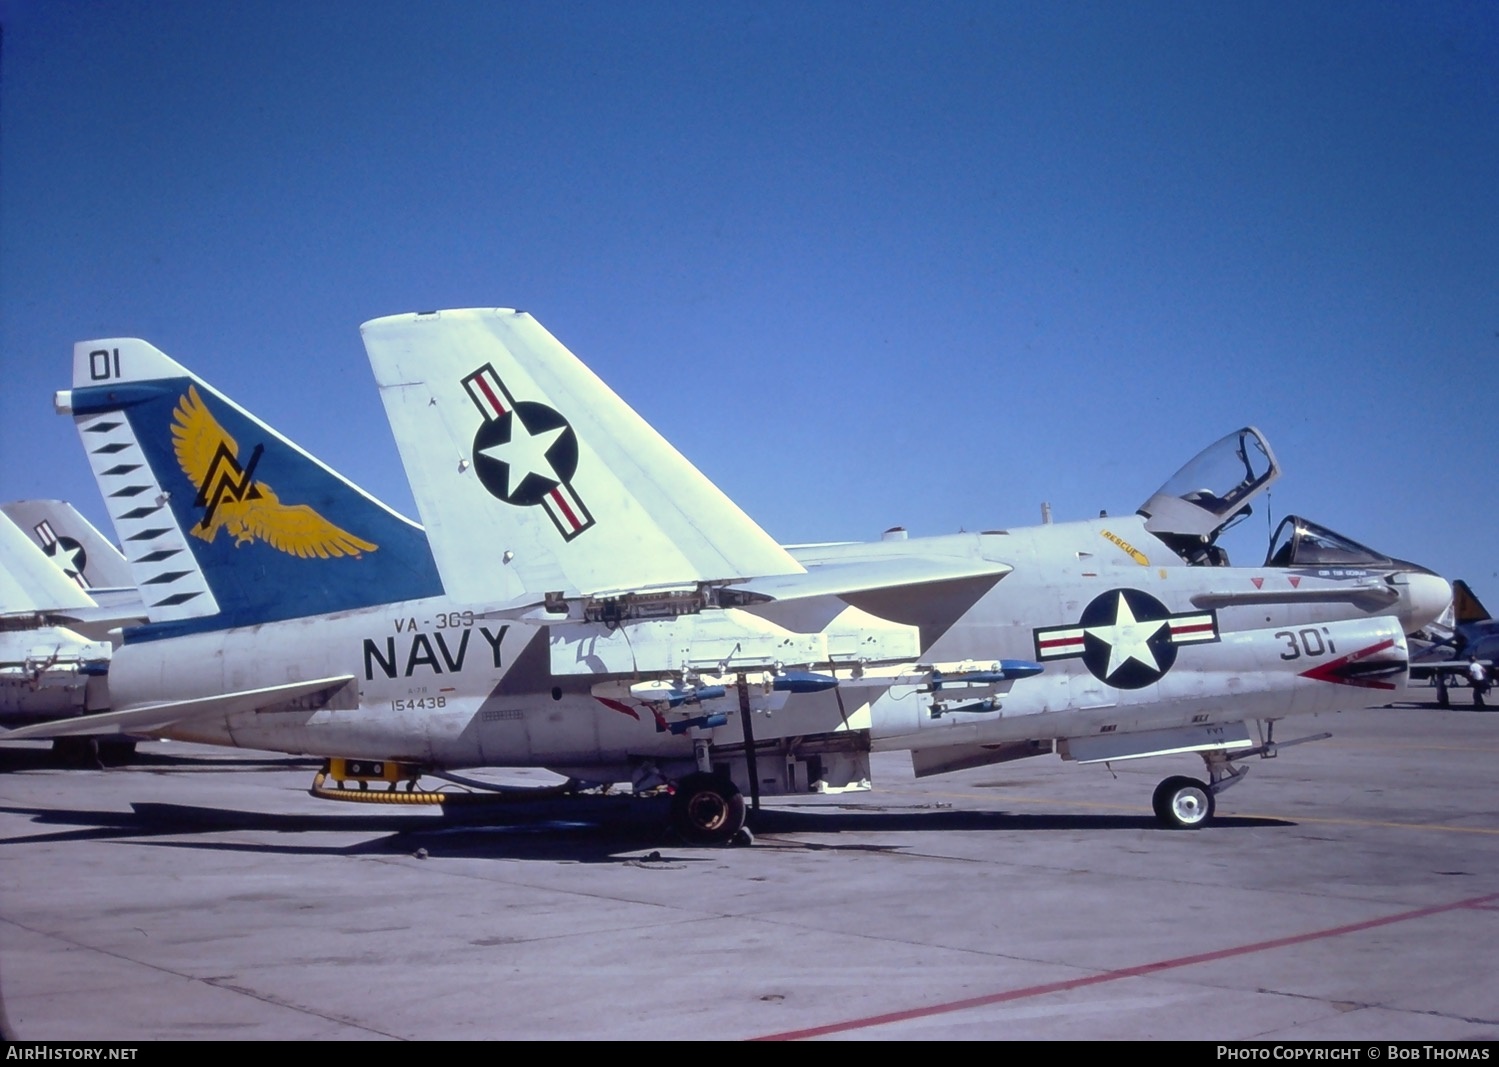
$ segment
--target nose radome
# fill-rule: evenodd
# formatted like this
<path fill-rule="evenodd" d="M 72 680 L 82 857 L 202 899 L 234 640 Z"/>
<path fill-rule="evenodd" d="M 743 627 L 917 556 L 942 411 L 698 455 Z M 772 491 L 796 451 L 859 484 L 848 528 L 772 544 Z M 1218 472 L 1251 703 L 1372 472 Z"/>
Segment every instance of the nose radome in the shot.
<path fill-rule="evenodd" d="M 1440 617 L 1452 603 L 1453 593 L 1451 583 L 1437 575 L 1424 572 L 1408 572 L 1397 578 L 1396 583 L 1401 590 L 1401 596 L 1397 612 L 1406 633 L 1411 633 L 1426 626 Z"/>

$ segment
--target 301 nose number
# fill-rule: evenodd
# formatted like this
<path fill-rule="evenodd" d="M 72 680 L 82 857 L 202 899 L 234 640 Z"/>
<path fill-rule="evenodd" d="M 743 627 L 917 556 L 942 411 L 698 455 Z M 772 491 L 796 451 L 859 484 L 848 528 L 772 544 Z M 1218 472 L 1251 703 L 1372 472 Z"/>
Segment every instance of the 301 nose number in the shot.
<path fill-rule="evenodd" d="M 1296 631 L 1286 630 L 1276 632 L 1273 636 L 1286 642 L 1286 650 L 1282 652 L 1280 658 L 1287 661 L 1299 659 L 1303 656 L 1314 658 L 1329 654 L 1336 654 L 1336 649 L 1328 628 L 1324 626 L 1320 628 L 1310 627 Z"/>

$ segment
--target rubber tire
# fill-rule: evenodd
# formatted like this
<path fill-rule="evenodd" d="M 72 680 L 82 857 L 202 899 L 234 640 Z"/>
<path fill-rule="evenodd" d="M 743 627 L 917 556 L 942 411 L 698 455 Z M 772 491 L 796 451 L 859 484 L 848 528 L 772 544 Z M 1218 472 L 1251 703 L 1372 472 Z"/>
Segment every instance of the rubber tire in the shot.
<path fill-rule="evenodd" d="M 1184 776 L 1173 776 L 1164 780 L 1157 786 L 1152 799 L 1153 810 L 1159 822 L 1169 829 L 1197 829 L 1209 822 L 1215 814 L 1215 799 L 1208 786 L 1199 780 Z"/>
<path fill-rule="evenodd" d="M 678 834 L 688 843 L 699 845 L 722 845 L 730 843 L 745 825 L 747 814 L 746 802 L 737 786 L 729 778 L 698 772 L 686 776 L 676 784 L 671 805 L 671 821 Z"/>

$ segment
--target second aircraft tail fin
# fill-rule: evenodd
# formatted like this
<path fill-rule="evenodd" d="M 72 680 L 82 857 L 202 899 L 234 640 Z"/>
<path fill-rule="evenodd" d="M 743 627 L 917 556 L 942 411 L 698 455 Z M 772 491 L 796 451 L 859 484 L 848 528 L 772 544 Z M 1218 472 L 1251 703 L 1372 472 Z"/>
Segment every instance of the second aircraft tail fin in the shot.
<path fill-rule="evenodd" d="M 132 584 L 128 563 L 118 549 L 68 502 L 60 500 L 23 500 L 0 505 L 0 509 L 20 528 L 31 535 L 45 554 L 83 590 L 129 588 Z"/>
<path fill-rule="evenodd" d="M 59 396 L 59 409 L 71 412 L 151 623 L 172 624 L 172 629 L 214 629 L 331 612 L 440 594 L 441 584 L 422 530 L 346 480 L 145 341 L 123 338 L 82 342 L 75 347 L 73 390 Z"/>
<path fill-rule="evenodd" d="M 1464 580 L 1459 579 L 1453 582 L 1455 619 L 1458 624 L 1485 621 L 1492 617 Z"/>
<path fill-rule="evenodd" d="M 6 514 L 0 514 L 0 614 L 47 613 L 71 609 L 88 609 L 94 607 L 94 601 L 44 554 Z"/>
<path fill-rule="evenodd" d="M 530 315 L 506 309 L 470 309 L 386 317 L 366 323 L 361 330 L 409 479 L 449 594 L 480 604 L 539 599 L 548 592 L 591 595 L 718 580 L 803 572 L 801 565 Z"/>

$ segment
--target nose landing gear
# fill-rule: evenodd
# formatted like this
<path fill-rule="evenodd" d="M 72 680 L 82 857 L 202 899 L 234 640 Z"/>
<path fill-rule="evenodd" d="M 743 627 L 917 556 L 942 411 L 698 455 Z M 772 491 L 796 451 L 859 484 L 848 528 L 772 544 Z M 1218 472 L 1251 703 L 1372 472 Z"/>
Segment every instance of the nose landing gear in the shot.
<path fill-rule="evenodd" d="M 1215 812 L 1215 802 L 1211 787 L 1199 780 L 1184 776 L 1173 776 L 1165 779 L 1157 786 L 1152 799 L 1152 806 L 1158 821 L 1169 828 L 1178 829 L 1196 829 L 1208 822 Z"/>
<path fill-rule="evenodd" d="M 1209 784 L 1187 776 L 1174 776 L 1161 781 L 1153 795 L 1152 804 L 1155 815 L 1163 826 L 1173 829 L 1197 829 L 1209 822 L 1215 814 L 1215 796 L 1243 779 L 1250 769 L 1246 766 L 1235 766 L 1232 761 L 1249 757 L 1274 758 L 1282 748 L 1328 738 L 1332 734 L 1324 732 L 1284 742 L 1274 741 L 1274 720 L 1268 720 L 1262 744 L 1256 747 L 1233 749 L 1219 748 L 1199 752 L 1207 768 Z"/>

